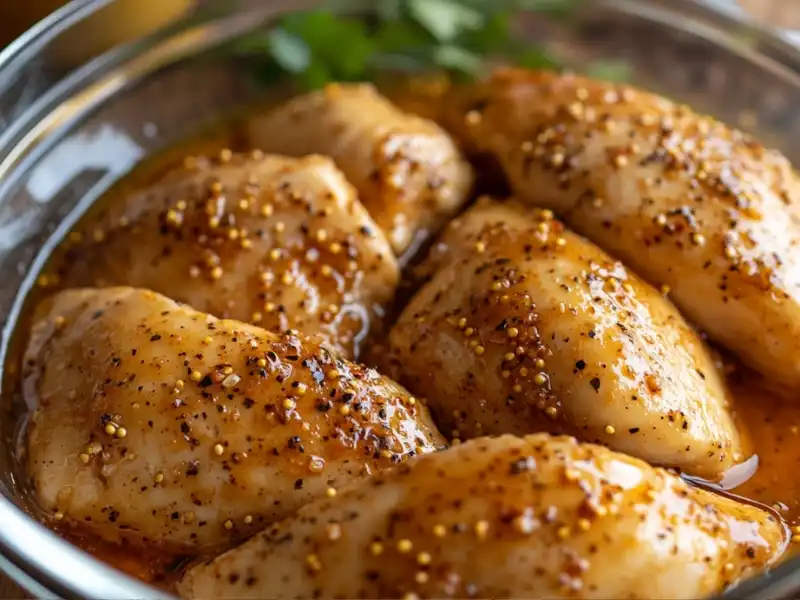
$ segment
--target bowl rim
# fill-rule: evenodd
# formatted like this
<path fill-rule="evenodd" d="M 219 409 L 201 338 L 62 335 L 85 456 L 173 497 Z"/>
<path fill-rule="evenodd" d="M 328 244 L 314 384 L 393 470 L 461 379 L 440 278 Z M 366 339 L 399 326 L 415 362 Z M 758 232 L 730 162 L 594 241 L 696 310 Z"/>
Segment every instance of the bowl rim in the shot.
<path fill-rule="evenodd" d="M 34 24 L 0 51 L 0 88 L 5 83 L 14 67 L 22 67 L 29 55 L 42 48 L 57 35 L 65 31 L 71 26 L 117 0 L 71 0 Z"/>
<path fill-rule="evenodd" d="M 171 594 L 118 571 L 68 542 L 13 503 L 4 493 L 0 495 L 0 571 L 39 598 L 123 598 L 131 600 L 145 598 L 174 598 Z M 720 44 L 719 35 L 729 35 L 732 28 L 745 27 L 762 43 L 779 52 L 782 66 L 789 68 L 793 76 L 800 78 L 800 30 L 795 32 L 754 23 L 736 3 L 725 0 L 649 0 L 644 8 L 640 0 L 593 0 L 598 4 L 615 8 L 648 20 L 675 25 L 655 14 L 659 11 L 680 16 L 682 6 L 692 16 L 705 19 L 717 33 L 717 38 L 710 41 Z M 32 26 L 0 52 L 0 90 L 40 51 L 65 30 L 118 0 L 72 0 Z M 144 47 L 143 42 L 167 38 L 173 27 L 127 45 L 115 47 L 71 73 L 39 99 L 4 133 L 0 129 L 0 168 L 7 162 L 7 152 L 21 141 L 11 134 L 32 121 L 36 123 L 50 102 L 62 100 L 65 93 L 74 93 L 90 82 L 97 71 L 122 66 Z M 721 594 L 722 598 L 733 600 L 786 598 L 800 590 L 800 556 L 785 561 L 766 573 L 754 576 Z M 97 95 L 91 108 L 148 73 L 139 71 L 130 79 Z M 250 29 L 267 20 L 272 13 L 267 0 L 260 8 L 240 10 L 258 21 Z M 159 68 L 181 59 L 181 52 L 175 52 L 154 67 Z M 61 124 L 62 129 L 85 114 L 85 110 L 73 112 L 70 119 Z M 2 343 L 7 346 L 7 332 L 3 330 Z M 246 26 L 240 15 L 237 23 L 239 28 Z M 186 26 L 192 15 L 179 20 Z M 0 362 L 5 356 L 5 348 L 0 348 Z M 708 39 L 708 34 L 694 32 Z"/>

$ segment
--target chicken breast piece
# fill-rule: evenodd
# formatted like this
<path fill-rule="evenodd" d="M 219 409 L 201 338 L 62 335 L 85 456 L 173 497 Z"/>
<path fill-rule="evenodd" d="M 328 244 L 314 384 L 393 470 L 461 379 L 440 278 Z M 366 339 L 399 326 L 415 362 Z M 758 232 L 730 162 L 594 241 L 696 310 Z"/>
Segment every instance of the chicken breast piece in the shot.
<path fill-rule="evenodd" d="M 407 387 L 428 399 L 442 431 L 463 438 L 504 433 L 563 432 L 628 453 L 655 464 L 675 467 L 716 481 L 731 465 L 745 457 L 743 444 L 728 411 L 728 392 L 706 348 L 672 305 L 653 288 L 637 278 L 597 247 L 563 227 L 549 211 L 529 208 L 515 202 L 501 203 L 484 198 L 450 225 L 424 266 L 436 274 L 413 298 L 390 333 L 390 346 Z"/>
<path fill-rule="evenodd" d="M 156 293 L 129 288 L 65 291 L 56 296 L 49 311 L 34 327 L 25 362 L 25 399 L 38 406 L 30 424 L 27 447 L 28 465 L 37 500 L 47 512 L 61 512 L 63 519 L 106 540 L 164 545 L 182 551 L 225 546 L 352 479 L 373 473 L 416 455 L 444 445 L 424 407 L 412 400 L 404 389 L 373 371 L 340 359 L 314 341 L 293 334 L 280 336 L 240 322 L 220 320 L 176 303 Z"/>
<path fill-rule="evenodd" d="M 412 250 L 431 232 L 435 233 L 466 201 L 473 179 L 471 168 L 446 132 L 433 122 L 401 111 L 368 84 L 348 85 L 332 84 L 321 90 L 298 97 L 264 115 L 252 119 L 249 129 L 251 144 L 265 151 L 297 156 L 313 152 L 331 156 L 358 190 L 362 201 L 374 219 L 384 230 L 395 252 L 399 255 Z"/>
<path fill-rule="evenodd" d="M 128 285 L 150 289 L 218 316 L 251 322 L 280 333 L 291 328 L 319 335 L 343 355 L 353 357 L 384 306 L 392 301 L 399 278 L 398 264 L 386 239 L 359 201 L 355 191 L 330 159 L 315 155 L 300 159 L 256 153 L 249 157 L 224 151 L 216 158 L 192 158 L 150 189 L 109 208 L 66 241 L 70 245 L 58 268 L 57 275 L 65 286 Z"/>
<path fill-rule="evenodd" d="M 184 598 L 535 598 L 700 598 L 715 592 L 771 563 L 783 550 L 785 537 L 781 524 L 769 513 L 690 486 L 674 475 L 605 448 L 577 442 L 572 438 L 541 434 L 524 437 L 481 438 L 411 462 L 346 489 L 335 498 L 306 506 L 296 515 L 264 531 L 240 547 L 189 571 L 178 588 Z"/>
<path fill-rule="evenodd" d="M 673 299 L 691 321 L 765 375 L 797 390 L 800 382 L 800 180 L 786 159 L 777 152 L 765 149 L 747 135 L 662 98 L 629 87 L 594 81 L 580 76 L 502 69 L 487 81 L 452 92 L 449 125 L 473 152 L 492 154 L 502 164 L 516 196 L 557 212 L 568 224 L 618 258 L 655 285 L 668 285 Z"/>

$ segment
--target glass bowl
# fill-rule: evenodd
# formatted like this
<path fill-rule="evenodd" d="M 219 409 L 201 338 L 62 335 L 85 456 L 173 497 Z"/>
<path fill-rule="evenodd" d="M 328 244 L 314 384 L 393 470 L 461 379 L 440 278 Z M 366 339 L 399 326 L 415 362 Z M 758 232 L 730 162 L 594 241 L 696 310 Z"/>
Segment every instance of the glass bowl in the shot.
<path fill-rule="evenodd" d="M 218 48 L 264 25 L 281 12 L 314 3 L 296 0 L 204 1 L 183 19 L 152 35 L 112 49 L 79 65 L 64 65 L 58 50 L 115 0 L 76 0 L 41 22 L 0 54 L 0 315 L 3 325 L 0 352 L 1 365 L 13 346 L 13 327 L 38 271 L 52 249 L 91 203 L 142 159 L 194 133 L 240 107 L 262 101 L 271 92 L 257 85 L 246 65 Z M 554 56 L 579 69 L 589 59 L 623 60 L 629 65 L 631 82 L 688 103 L 699 110 L 756 132 L 765 143 L 779 148 L 800 165 L 800 50 L 791 32 L 767 30 L 746 22 L 740 11 L 726 1 L 700 3 L 689 0 L 584 0 L 568 23 L 525 13 L 515 20 L 519 34 L 546 45 Z M 123 575 L 64 541 L 35 520 L 15 453 L 24 406 L 10 383 L 14 375 L 8 367 L 0 399 L 0 568 L 37 597 L 88 598 L 168 598 L 167 593 Z M 790 559 L 768 573 L 743 583 L 726 593 L 731 598 L 788 598 L 800 595 L 800 562 Z"/>

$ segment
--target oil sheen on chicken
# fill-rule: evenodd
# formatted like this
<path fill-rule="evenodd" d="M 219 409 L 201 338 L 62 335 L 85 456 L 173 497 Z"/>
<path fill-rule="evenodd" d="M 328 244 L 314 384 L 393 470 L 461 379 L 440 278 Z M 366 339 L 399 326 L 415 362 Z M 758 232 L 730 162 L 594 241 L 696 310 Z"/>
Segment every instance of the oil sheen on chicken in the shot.
<path fill-rule="evenodd" d="M 35 326 L 26 355 L 24 391 L 27 402 L 38 405 L 30 425 L 27 449 L 29 471 L 38 503 L 51 514 L 62 513 L 64 522 L 109 541 L 124 540 L 183 550 L 223 547 L 349 481 L 396 464 L 412 456 L 444 445 L 425 409 L 399 386 L 372 371 L 336 357 L 318 342 L 293 334 L 277 335 L 240 322 L 221 320 L 180 305 L 153 292 L 127 288 L 60 292 Z"/>
<path fill-rule="evenodd" d="M 396 253 L 400 255 L 412 248 L 430 233 L 439 229 L 466 201 L 473 179 L 471 168 L 446 132 L 433 122 L 401 111 L 368 84 L 350 85 L 332 84 L 323 89 L 293 99 L 284 105 L 253 119 L 250 126 L 250 143 L 265 151 L 297 156 L 314 152 L 331 156 L 358 190 L 362 201 L 374 219 L 383 229 Z"/>
<path fill-rule="evenodd" d="M 539 434 L 521 438 L 510 436 L 478 439 L 408 462 L 394 470 L 348 487 L 332 499 L 309 504 L 287 520 L 272 526 L 238 548 L 191 570 L 179 585 L 181 596 L 194 599 L 301 598 L 562 598 L 696 599 L 709 595 L 771 563 L 784 547 L 784 532 L 776 518 L 762 510 L 692 487 L 675 475 L 599 446 L 578 443 L 572 438 Z"/>
<path fill-rule="evenodd" d="M 434 275 L 409 303 L 390 334 L 390 345 L 403 381 L 415 393 L 427 398 L 443 432 L 464 438 L 505 433 L 523 434 L 541 431 L 569 433 L 585 441 L 601 443 L 659 465 L 670 466 L 711 479 L 719 479 L 729 467 L 746 457 L 741 439 L 728 411 L 728 392 L 706 347 L 668 300 L 590 242 L 568 230 L 546 210 L 534 209 L 512 201 L 503 203 L 483 198 L 460 218 L 453 221 L 423 267 Z"/>
<path fill-rule="evenodd" d="M 580 76 L 510 69 L 498 71 L 486 81 L 455 90 L 447 101 L 446 121 L 471 152 L 494 156 L 503 168 L 517 197 L 555 211 L 570 225 L 657 286 L 667 285 L 671 297 L 688 319 L 779 385 L 800 389 L 800 180 L 788 160 L 777 152 L 766 149 L 749 136 L 660 97 L 625 86 L 591 80 Z"/>
<path fill-rule="evenodd" d="M 127 285 L 151 289 L 213 315 L 255 323 L 274 332 L 291 328 L 319 335 L 344 355 L 352 358 L 384 305 L 392 300 L 399 276 L 398 264 L 386 239 L 359 201 L 356 192 L 330 159 L 316 155 L 300 159 L 256 153 L 249 157 L 224 151 L 216 158 L 188 157 L 184 166 L 172 171 L 150 189 L 113 206 L 67 239 L 69 247 L 56 274 L 64 286 Z"/>

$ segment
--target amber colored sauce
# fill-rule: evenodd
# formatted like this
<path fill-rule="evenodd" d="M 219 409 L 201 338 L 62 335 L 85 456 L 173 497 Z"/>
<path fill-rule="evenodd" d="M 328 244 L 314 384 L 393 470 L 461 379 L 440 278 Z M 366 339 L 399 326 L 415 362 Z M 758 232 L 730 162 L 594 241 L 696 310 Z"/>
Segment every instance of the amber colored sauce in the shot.
<path fill-rule="evenodd" d="M 107 564 L 135 578 L 160 588 L 170 590 L 182 572 L 182 568 L 192 557 L 150 548 L 144 553 L 140 548 L 127 544 L 117 544 L 105 541 L 76 532 L 73 528 L 56 523 L 47 523 L 50 527 L 73 544 Z"/>
<path fill-rule="evenodd" d="M 744 500 L 770 507 L 791 526 L 800 526 L 800 475 L 800 399 L 783 398 L 768 389 L 758 377 L 740 368 L 729 378 L 737 422 L 752 442 L 753 453 L 758 456 L 758 466 L 750 478 L 727 491 Z M 45 523 L 77 546 L 114 567 L 141 580 L 169 590 L 185 566 L 196 557 L 181 555 L 163 550 L 149 548 L 146 552 L 130 544 L 113 544 L 85 535 L 66 525 L 46 516 Z M 110 190 L 84 217 L 81 228 L 106 206 L 150 185 L 189 155 L 217 153 L 223 148 L 246 151 L 241 134 L 241 119 L 218 126 L 144 161 Z M 27 301 L 29 308 L 58 288 L 58 284 L 31 294 Z M 26 310 L 17 327 L 24 337 L 30 323 L 30 310 Z M 6 366 L 6 374 L 15 369 L 13 357 L 19 358 L 21 344 L 15 344 L 10 354 L 12 358 Z M 62 255 L 57 249 L 43 272 L 54 272 Z M 494 189 L 496 179 L 492 175 L 486 186 Z M 414 260 L 410 260 L 408 272 L 413 273 Z M 406 298 L 411 294 L 407 289 L 400 294 Z M 787 555 L 795 553 L 791 548 Z M 29 512 L 36 514 L 35 508 Z"/>
<path fill-rule="evenodd" d="M 774 508 L 791 527 L 800 526 L 800 479 L 797 475 L 800 465 L 800 398 L 783 397 L 769 389 L 755 374 L 744 374 L 730 378 L 732 392 L 735 399 L 735 414 L 738 426 L 748 433 L 759 462 L 756 472 L 751 478 L 732 490 L 736 494 Z"/>

